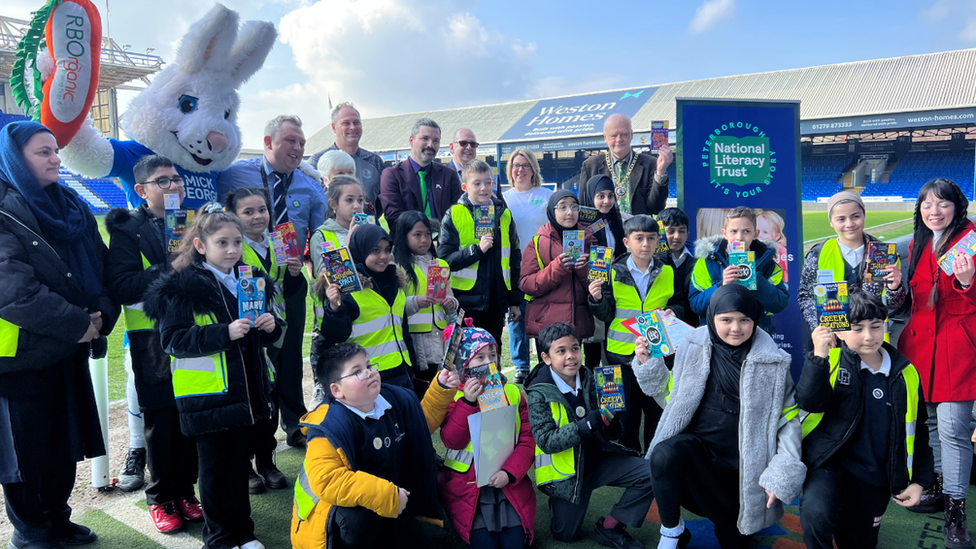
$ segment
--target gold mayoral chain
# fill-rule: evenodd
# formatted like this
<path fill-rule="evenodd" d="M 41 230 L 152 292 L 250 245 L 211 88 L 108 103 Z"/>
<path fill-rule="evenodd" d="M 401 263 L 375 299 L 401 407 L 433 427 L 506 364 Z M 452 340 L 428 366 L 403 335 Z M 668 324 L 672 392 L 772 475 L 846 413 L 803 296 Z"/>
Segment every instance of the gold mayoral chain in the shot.
<path fill-rule="evenodd" d="M 612 153 L 608 150 L 605 156 L 605 160 L 609 171 L 613 180 L 618 203 L 622 212 L 631 213 L 629 190 L 629 183 L 631 174 L 636 164 L 636 160 L 639 153 L 633 153 L 632 157 L 628 165 L 627 171 L 622 180 L 618 179 L 617 171 L 613 168 Z"/>

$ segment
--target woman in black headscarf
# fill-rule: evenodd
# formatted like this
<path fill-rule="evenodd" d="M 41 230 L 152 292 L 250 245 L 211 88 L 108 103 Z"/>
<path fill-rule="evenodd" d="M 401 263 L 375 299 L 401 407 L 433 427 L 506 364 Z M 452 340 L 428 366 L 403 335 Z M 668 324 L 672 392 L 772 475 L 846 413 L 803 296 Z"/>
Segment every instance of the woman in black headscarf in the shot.
<path fill-rule="evenodd" d="M 690 535 L 680 517 L 681 506 L 713 521 L 720 546 L 724 549 L 747 547 L 752 534 L 776 522 L 783 515 L 783 502 L 792 502 L 799 494 L 807 471 L 800 459 L 801 428 L 794 399 L 789 354 L 779 348 L 771 337 L 756 325 L 764 310 L 744 285 L 733 284 L 719 287 L 712 295 L 707 312 L 707 325 L 689 332 L 683 341 L 678 342 L 673 371 L 669 372 L 662 358 L 650 358 L 646 339 L 638 338 L 633 370 L 643 391 L 665 408 L 649 451 L 653 487 L 662 522 L 660 547 L 672 548 L 686 545 Z"/>
<path fill-rule="evenodd" d="M 347 244 L 351 262 L 357 270 L 362 290 L 343 294 L 338 284 L 329 282 L 327 275 L 329 268 L 323 268 L 315 285 L 315 289 L 323 303 L 328 303 L 318 335 L 312 343 L 316 345 L 317 356 L 322 356 L 326 348 L 347 341 L 359 343 L 365 348 L 372 364 L 380 371 L 383 383 L 393 384 L 412 389 L 414 355 L 412 341 L 404 324 L 406 299 L 406 277 L 403 271 L 392 262 L 392 239 L 384 229 L 375 225 L 362 225 L 354 228 L 348 235 Z"/>
<path fill-rule="evenodd" d="M 610 246 L 613 250 L 614 259 L 627 253 L 627 249 L 623 242 L 624 234 L 622 217 L 616 200 L 613 179 L 606 175 L 598 174 L 590 178 L 586 183 L 582 200 L 583 204 L 596 208 L 599 212 L 596 219 L 606 220 L 607 228 L 595 233 L 597 244 L 601 246 Z"/>
<path fill-rule="evenodd" d="M 23 548 L 59 547 L 93 542 L 97 538 L 90 529 L 70 522 L 68 499 L 75 482 L 76 462 L 105 454 L 88 366 L 95 341 L 104 352 L 104 337 L 110 333 L 119 312 L 108 297 L 103 285 L 104 262 L 107 252 L 89 207 L 73 190 L 58 183 L 60 162 L 56 140 L 50 130 L 34 122 L 14 122 L 0 129 L 0 281 L 0 405 L 0 481 L 3 485 L 8 517 L 15 528 L 10 547 Z"/>

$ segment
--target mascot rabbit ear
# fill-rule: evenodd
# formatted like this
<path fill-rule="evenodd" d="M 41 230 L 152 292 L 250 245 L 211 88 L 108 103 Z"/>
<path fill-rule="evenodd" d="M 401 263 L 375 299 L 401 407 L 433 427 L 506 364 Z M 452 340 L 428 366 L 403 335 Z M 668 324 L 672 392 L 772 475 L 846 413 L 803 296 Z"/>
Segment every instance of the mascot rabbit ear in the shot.
<path fill-rule="evenodd" d="M 197 74 L 204 70 L 221 71 L 226 69 L 226 64 L 237 37 L 239 18 L 238 14 L 217 3 L 204 17 L 192 24 L 182 39 L 175 63 L 181 72 L 187 74 Z"/>
<path fill-rule="evenodd" d="M 237 41 L 230 53 L 228 65 L 233 79 L 237 88 L 244 83 L 261 68 L 276 40 L 277 34 L 272 24 L 258 21 L 248 21 L 241 27 Z"/>

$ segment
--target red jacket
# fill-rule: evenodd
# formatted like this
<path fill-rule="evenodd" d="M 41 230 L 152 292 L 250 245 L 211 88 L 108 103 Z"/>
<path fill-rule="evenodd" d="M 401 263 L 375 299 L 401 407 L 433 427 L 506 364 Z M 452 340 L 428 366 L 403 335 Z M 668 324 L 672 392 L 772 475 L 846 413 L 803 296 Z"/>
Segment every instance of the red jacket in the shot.
<path fill-rule="evenodd" d="M 911 361 L 918 371 L 926 400 L 930 402 L 942 402 L 976 400 L 976 282 L 965 291 L 954 276 L 947 276 L 939 267 L 930 246 L 926 246 L 909 284 L 912 298 L 911 316 L 898 341 L 898 349 Z M 937 286 L 938 298 L 933 308 L 928 305 L 933 284 Z M 953 245 L 975 226 L 970 222 L 953 241 Z"/>
<path fill-rule="evenodd" d="M 535 490 L 527 474 L 534 461 L 535 443 L 529 423 L 526 396 L 523 392 L 518 412 L 520 416 L 521 424 L 513 454 L 508 459 L 502 468 L 516 478 L 514 482 L 503 487 L 502 491 L 521 519 L 523 528 L 531 543 L 534 536 L 534 524 L 537 504 Z M 470 544 L 470 534 L 477 507 L 480 490 L 477 486 L 475 470 L 473 465 L 464 475 L 445 467 L 440 474 L 439 483 L 440 495 L 447 515 L 465 544 Z M 441 438 L 447 449 L 464 449 L 470 441 L 468 416 L 478 412 L 480 408 L 458 400 L 451 404 L 440 430 Z"/>
<path fill-rule="evenodd" d="M 527 302 L 525 325 L 526 336 L 535 339 L 543 328 L 555 322 L 565 322 L 574 325 L 581 339 L 591 337 L 594 332 L 594 320 L 588 305 L 588 263 L 574 270 L 565 266 L 557 259 L 563 252 L 562 233 L 548 222 L 539 229 L 538 257 L 533 242 L 528 242 L 522 255 L 521 271 L 519 287 L 528 296 L 533 296 L 532 300 Z M 584 253 L 588 254 L 590 247 L 596 243 L 595 236 L 587 235 Z M 540 257 L 544 268 L 539 267 Z"/>

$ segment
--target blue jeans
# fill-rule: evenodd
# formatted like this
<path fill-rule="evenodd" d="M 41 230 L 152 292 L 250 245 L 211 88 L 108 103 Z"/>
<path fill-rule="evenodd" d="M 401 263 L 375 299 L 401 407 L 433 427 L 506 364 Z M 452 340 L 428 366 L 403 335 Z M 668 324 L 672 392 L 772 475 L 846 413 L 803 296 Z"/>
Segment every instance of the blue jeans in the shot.
<path fill-rule="evenodd" d="M 974 454 L 971 439 L 971 425 L 974 401 L 959 401 L 957 402 L 926 403 L 928 415 L 926 423 L 930 436 L 929 443 L 933 450 L 936 472 L 942 472 L 944 481 L 944 493 L 956 499 L 963 499 L 967 497 L 971 470 Z"/>
<path fill-rule="evenodd" d="M 520 306 L 521 315 L 518 321 L 514 322 L 508 322 L 508 330 L 509 334 L 511 359 L 515 369 L 516 373 L 520 373 L 527 374 L 531 368 L 530 363 L 530 350 L 529 341 L 526 335 L 525 328 L 525 322 L 526 304 L 524 301 Z"/>

